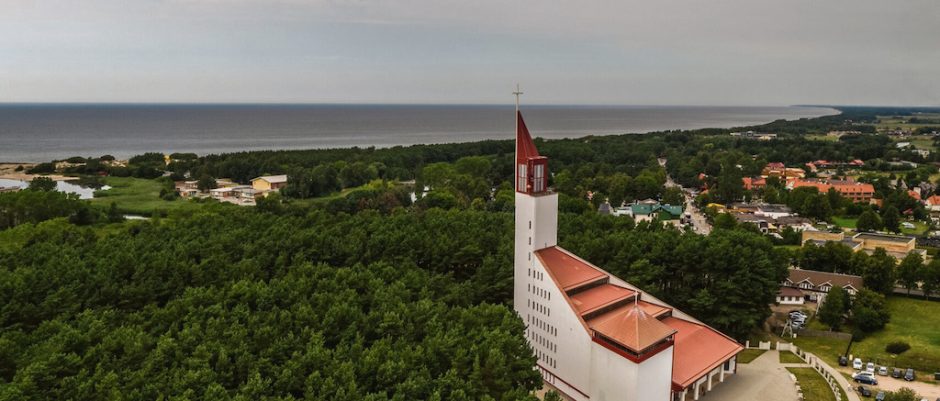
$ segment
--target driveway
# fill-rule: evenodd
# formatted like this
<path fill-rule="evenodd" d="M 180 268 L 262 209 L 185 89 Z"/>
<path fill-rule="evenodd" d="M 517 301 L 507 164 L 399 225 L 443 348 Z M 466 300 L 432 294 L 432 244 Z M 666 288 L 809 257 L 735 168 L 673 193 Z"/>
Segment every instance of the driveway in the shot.
<path fill-rule="evenodd" d="M 725 377 L 725 382 L 718 385 L 710 392 L 699 400 L 741 401 L 797 401 L 797 394 L 794 382 L 790 378 L 789 373 L 779 362 L 778 350 L 769 350 L 748 364 L 737 364 L 737 374 Z"/>

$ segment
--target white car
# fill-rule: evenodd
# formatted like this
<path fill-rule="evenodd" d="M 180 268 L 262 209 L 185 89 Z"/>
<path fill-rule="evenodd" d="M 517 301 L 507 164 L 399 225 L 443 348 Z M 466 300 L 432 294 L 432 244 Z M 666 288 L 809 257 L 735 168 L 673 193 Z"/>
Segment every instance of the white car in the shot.
<path fill-rule="evenodd" d="M 875 372 L 875 365 L 873 362 L 869 362 L 866 366 L 866 372 L 871 373 L 873 376 Z"/>
<path fill-rule="evenodd" d="M 888 374 L 888 370 L 886 366 L 882 366 L 878 368 L 878 374 L 883 376 L 887 376 Z"/>
<path fill-rule="evenodd" d="M 853 361 L 853 369 L 857 370 L 861 370 L 863 367 L 863 363 L 861 359 L 859 358 L 855 358 Z"/>

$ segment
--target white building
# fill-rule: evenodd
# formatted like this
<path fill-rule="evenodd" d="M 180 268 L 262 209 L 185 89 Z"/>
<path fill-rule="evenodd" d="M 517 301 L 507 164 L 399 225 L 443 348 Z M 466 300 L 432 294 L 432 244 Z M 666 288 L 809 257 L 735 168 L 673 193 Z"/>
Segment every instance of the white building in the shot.
<path fill-rule="evenodd" d="M 744 348 L 730 338 L 622 280 L 557 246 L 558 196 L 547 188 L 548 167 L 547 158 L 538 154 L 520 114 L 517 111 L 514 282 L 514 308 L 527 323 L 526 336 L 538 359 L 537 364 L 545 382 L 573 401 L 611 401 L 615 400 L 670 401 L 696 400 L 736 371 L 736 355 Z"/>

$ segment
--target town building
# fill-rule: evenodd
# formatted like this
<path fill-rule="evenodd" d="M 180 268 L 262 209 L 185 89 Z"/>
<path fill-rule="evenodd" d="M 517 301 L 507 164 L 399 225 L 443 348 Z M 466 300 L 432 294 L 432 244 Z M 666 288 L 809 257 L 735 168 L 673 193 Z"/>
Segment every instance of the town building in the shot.
<path fill-rule="evenodd" d="M 278 190 L 286 186 L 288 182 L 288 178 L 287 175 L 275 175 L 271 176 L 263 176 L 255 178 L 251 180 L 251 186 L 256 190 L 265 193 Z"/>
<path fill-rule="evenodd" d="M 874 195 L 875 190 L 872 184 L 865 183 L 861 183 L 851 180 L 820 180 L 799 179 L 788 182 L 787 186 L 790 190 L 802 187 L 815 187 L 821 193 L 827 193 L 831 187 L 840 193 L 840 195 L 849 199 L 855 203 L 870 203 Z"/>
<path fill-rule="evenodd" d="M 853 296 L 864 287 L 864 281 L 860 276 L 791 268 L 788 273 L 788 277 L 783 282 L 777 296 L 777 303 L 784 305 L 801 305 L 808 301 L 822 303 L 833 287 L 839 286 L 844 288 L 849 295 Z"/>
<path fill-rule="evenodd" d="M 808 230 L 802 232 L 802 243 L 804 246 L 808 244 L 819 246 L 825 245 L 826 242 L 839 242 L 849 247 L 854 251 L 862 251 L 872 254 L 876 249 L 881 248 L 885 250 L 887 254 L 899 260 L 912 253 L 919 254 L 925 261 L 928 256 L 926 250 L 916 248 L 916 242 L 914 237 L 883 234 L 877 233 L 858 233 L 851 237 L 846 237 L 844 232 L 831 233 L 829 232 Z"/>
<path fill-rule="evenodd" d="M 525 335 L 537 357 L 537 367 L 548 387 L 556 389 L 569 399 L 577 401 L 604 400 L 682 401 L 697 400 L 736 371 L 736 356 L 743 348 L 740 344 L 692 317 L 582 259 L 557 245 L 558 195 L 548 188 L 548 159 L 538 153 L 521 116 L 517 110 L 515 188 L 514 308 L 527 324 Z"/>
<path fill-rule="evenodd" d="M 795 178 L 801 178 L 805 177 L 805 171 L 800 168 L 787 168 L 782 162 L 770 162 L 762 171 L 762 177 L 765 178 L 775 177 L 783 180 Z"/>

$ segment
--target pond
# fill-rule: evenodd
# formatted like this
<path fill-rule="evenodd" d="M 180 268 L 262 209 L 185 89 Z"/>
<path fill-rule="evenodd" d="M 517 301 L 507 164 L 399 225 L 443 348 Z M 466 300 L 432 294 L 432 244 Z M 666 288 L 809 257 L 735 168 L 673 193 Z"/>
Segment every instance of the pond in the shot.
<path fill-rule="evenodd" d="M 97 188 L 89 186 L 85 186 L 69 181 L 57 181 L 56 183 L 58 191 L 69 193 L 78 194 L 81 199 L 92 199 L 94 191 L 99 189 L 106 190 L 111 188 L 106 185 Z M 26 188 L 29 186 L 28 182 L 20 180 L 4 179 L 0 179 L 0 187 L 13 187 Z"/>

